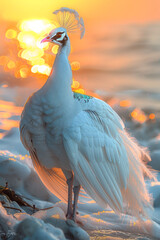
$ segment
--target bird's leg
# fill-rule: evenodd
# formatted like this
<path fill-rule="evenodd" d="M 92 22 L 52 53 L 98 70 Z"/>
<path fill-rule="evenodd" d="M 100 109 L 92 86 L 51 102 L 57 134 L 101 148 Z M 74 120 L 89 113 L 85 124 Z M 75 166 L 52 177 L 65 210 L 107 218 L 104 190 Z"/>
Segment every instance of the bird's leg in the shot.
<path fill-rule="evenodd" d="M 68 192 L 68 201 L 67 214 L 66 215 L 67 219 L 71 219 L 73 214 L 72 201 L 72 195 L 73 181 L 73 173 L 72 175 L 68 180 L 67 178 Z"/>
<path fill-rule="evenodd" d="M 75 221 L 76 219 L 77 206 L 78 200 L 80 189 L 80 185 L 76 186 L 75 185 L 73 189 L 74 195 L 73 211 L 72 220 Z"/>

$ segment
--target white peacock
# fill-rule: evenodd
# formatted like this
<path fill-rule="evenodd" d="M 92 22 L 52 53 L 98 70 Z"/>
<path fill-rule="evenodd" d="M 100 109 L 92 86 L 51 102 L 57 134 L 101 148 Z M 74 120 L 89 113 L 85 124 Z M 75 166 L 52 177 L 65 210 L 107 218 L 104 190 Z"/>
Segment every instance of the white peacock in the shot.
<path fill-rule="evenodd" d="M 85 31 L 83 20 L 76 11 L 68 8 L 62 8 L 54 12 L 57 21 L 58 27 L 50 32 L 42 41 L 53 43 L 59 46 L 59 50 L 56 56 L 52 71 L 43 87 L 36 92 L 30 97 L 25 105 L 21 118 L 20 129 L 22 143 L 29 152 L 38 175 L 46 187 L 61 200 L 68 203 L 67 213 L 66 216 L 71 219 L 76 220 L 76 211 L 79 192 L 81 187 L 100 205 L 106 208 L 108 204 L 115 212 L 119 213 L 125 211 L 124 207 L 129 208 L 131 213 L 136 216 L 144 215 L 148 217 L 147 207 L 150 207 L 150 198 L 146 188 L 143 174 L 144 172 L 150 177 L 154 177 L 143 162 L 143 158 L 150 160 L 149 156 L 127 133 L 121 119 L 108 104 L 96 98 L 72 92 L 71 88 L 72 78 L 72 73 L 68 57 L 70 50 L 70 40 L 67 34 L 79 30 L 82 39 Z M 72 189 L 74 194 L 73 206 L 72 203 Z"/>

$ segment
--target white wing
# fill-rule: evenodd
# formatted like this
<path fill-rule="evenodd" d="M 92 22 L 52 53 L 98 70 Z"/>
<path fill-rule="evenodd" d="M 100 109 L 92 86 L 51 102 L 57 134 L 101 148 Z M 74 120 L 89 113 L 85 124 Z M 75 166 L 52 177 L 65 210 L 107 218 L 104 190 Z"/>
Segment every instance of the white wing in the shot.
<path fill-rule="evenodd" d="M 48 169 L 43 166 L 42 165 L 39 160 L 37 155 L 36 150 L 33 145 L 32 141 L 32 137 L 28 130 L 23 120 L 22 119 L 20 126 L 20 130 L 21 140 L 26 149 L 29 151 L 34 167 L 38 175 L 43 183 L 47 188 L 50 192 L 51 192 L 61 200 L 65 202 L 67 202 L 67 187 L 65 178 L 63 173 L 61 170 L 61 169 L 56 168 Z"/>
<path fill-rule="evenodd" d="M 81 112 L 77 115 L 69 128 L 64 131 L 64 145 L 76 178 L 89 195 L 102 206 L 106 207 L 108 203 L 112 209 L 117 212 L 123 212 L 123 201 L 125 201 L 128 207 L 132 208 L 135 215 L 138 215 L 139 210 L 145 212 L 143 205 L 144 202 L 149 204 L 149 199 L 144 182 L 143 173 L 143 165 L 140 159 L 139 148 L 127 135 L 123 127 L 123 123 L 117 114 L 106 104 L 103 101 L 97 100 L 91 100 L 89 104 L 86 105 L 90 106 L 90 110 L 86 110 Z M 136 157 L 134 152 L 136 152 Z"/>

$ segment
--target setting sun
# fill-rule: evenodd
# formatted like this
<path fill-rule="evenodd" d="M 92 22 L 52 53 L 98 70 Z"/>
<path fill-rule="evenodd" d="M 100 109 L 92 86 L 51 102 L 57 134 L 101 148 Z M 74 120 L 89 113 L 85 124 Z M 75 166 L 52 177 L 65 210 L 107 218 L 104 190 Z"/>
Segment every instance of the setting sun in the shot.
<path fill-rule="evenodd" d="M 32 19 L 28 20 L 21 21 L 18 25 L 18 27 L 14 26 L 14 29 L 8 29 L 5 34 L 6 39 L 12 40 L 8 43 L 14 44 L 19 50 L 17 54 L 18 59 L 16 55 L 11 58 L 6 56 L 6 61 L 2 61 L 2 64 L 7 71 L 9 70 L 13 72 L 16 78 L 20 78 L 24 79 L 30 76 L 34 75 L 38 77 L 40 73 L 40 75 L 49 76 L 50 74 L 52 65 L 56 55 L 58 52 L 59 47 L 55 45 L 54 46 L 48 43 L 41 43 L 41 41 L 45 35 L 49 33 L 53 29 L 55 28 L 55 25 L 46 19 Z M 84 89 L 78 84 L 78 82 L 73 79 L 73 88 L 76 92 L 85 93 Z M 71 67 L 74 72 L 80 69 L 80 62 L 76 61 L 71 62 Z M 50 49 L 52 54 L 45 53 Z M 5 56 L 0 57 L 5 59 Z M 13 40 L 18 40 L 18 42 Z M 25 65 L 24 62 L 22 62 L 25 61 Z"/>

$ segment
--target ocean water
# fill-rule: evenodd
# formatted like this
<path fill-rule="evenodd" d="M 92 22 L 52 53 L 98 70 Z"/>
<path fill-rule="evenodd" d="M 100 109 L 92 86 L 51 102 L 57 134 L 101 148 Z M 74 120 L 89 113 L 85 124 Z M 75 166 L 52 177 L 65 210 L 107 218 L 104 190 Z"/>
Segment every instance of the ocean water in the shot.
<path fill-rule="evenodd" d="M 85 42 L 86 47 L 83 46 L 81 50 L 76 52 L 79 57 L 82 67 L 79 74 L 78 79 L 87 89 L 91 89 L 95 91 L 99 90 L 98 93 L 105 95 L 115 94 L 123 99 L 128 98 L 132 100 L 133 104 L 139 107 L 160 109 L 160 34 L 159 36 L 160 28 L 160 23 L 135 24 L 126 24 L 104 25 L 106 24 L 96 26 L 89 30 L 92 32 L 85 35 L 89 40 L 84 38 L 82 41 L 90 43 L 88 48 Z"/>
<path fill-rule="evenodd" d="M 143 108 L 151 108 L 158 112 L 160 108 L 160 26 L 160 22 L 139 24 L 141 23 L 129 24 L 108 24 L 103 22 L 92 26 L 86 26 L 86 32 L 83 39 L 79 40 L 77 36 L 71 36 L 72 51 L 69 58 L 70 61 L 79 61 L 81 66 L 80 70 L 76 71 L 73 71 L 73 77 L 80 82 L 85 89 L 94 91 L 103 96 L 116 96 L 122 99 L 128 99 L 132 100 L 133 105 Z M 7 90 L 12 93 L 8 95 L 6 90 L 1 88 L 0 89 L 1 98 L 12 100 L 18 104 L 23 105 L 30 94 L 41 86 L 45 80 L 38 79 L 34 77 L 19 79 L 15 78 L 9 71 L 5 72 L 2 66 L 0 66 L 0 85 L 8 84 L 9 88 Z M 11 55 L 7 41 L 2 41 L 0 48 L 0 55 Z M 14 55 L 18 54 L 18 50 L 14 49 Z"/>

